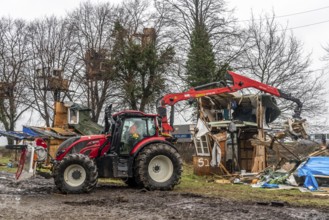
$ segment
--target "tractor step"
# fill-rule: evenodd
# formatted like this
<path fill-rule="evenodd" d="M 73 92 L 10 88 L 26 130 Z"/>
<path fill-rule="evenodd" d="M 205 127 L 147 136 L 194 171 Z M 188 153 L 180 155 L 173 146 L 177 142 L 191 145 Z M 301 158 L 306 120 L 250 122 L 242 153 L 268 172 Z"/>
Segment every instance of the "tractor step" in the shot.
<path fill-rule="evenodd" d="M 100 158 L 96 159 L 98 169 L 99 177 L 104 178 L 120 178 L 131 177 L 132 174 L 129 173 L 129 165 L 130 161 L 128 157 L 121 157 L 116 154 L 109 154 L 105 156 Z"/>
<path fill-rule="evenodd" d="M 113 172 L 115 177 L 128 177 L 128 159 L 122 158 L 118 158 L 117 163 L 113 163 Z"/>
<path fill-rule="evenodd" d="M 116 154 L 108 154 L 104 156 L 96 159 L 96 161 L 98 169 L 98 176 L 101 178 L 115 178 L 130 177 L 129 174 L 129 158 L 121 157 Z"/>

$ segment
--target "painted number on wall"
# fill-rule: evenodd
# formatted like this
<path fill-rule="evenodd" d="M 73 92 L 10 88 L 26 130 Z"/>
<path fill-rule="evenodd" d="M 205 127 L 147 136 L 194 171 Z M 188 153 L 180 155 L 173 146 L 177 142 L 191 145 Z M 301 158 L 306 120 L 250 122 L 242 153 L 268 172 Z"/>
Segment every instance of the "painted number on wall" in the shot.
<path fill-rule="evenodd" d="M 205 158 L 199 158 L 198 161 L 198 167 L 209 167 L 209 160 Z"/>

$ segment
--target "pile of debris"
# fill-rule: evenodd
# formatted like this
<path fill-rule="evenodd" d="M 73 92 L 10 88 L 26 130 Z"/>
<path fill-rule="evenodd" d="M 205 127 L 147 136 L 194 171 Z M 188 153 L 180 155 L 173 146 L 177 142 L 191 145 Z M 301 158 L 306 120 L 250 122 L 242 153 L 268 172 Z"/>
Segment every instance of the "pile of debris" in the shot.
<path fill-rule="evenodd" d="M 258 175 L 259 179 L 254 187 L 273 188 L 280 188 L 281 184 L 293 186 L 303 186 L 309 190 L 314 191 L 319 190 L 319 186 L 329 187 L 329 148 L 325 146 L 320 149 L 312 153 L 305 157 L 287 161 L 281 160 L 275 167 L 266 169 Z"/>
<path fill-rule="evenodd" d="M 298 155 L 291 150 L 290 155 L 296 159 L 289 159 L 289 156 L 286 156 L 282 159 L 274 166 L 270 166 L 258 173 L 248 173 L 242 172 L 239 174 L 234 174 L 227 176 L 221 176 L 214 182 L 220 183 L 249 184 L 253 187 L 262 188 L 268 188 L 287 189 L 298 188 L 301 192 L 318 191 L 322 191 L 327 187 L 329 187 L 329 146 L 321 146 L 321 148 L 311 153 L 306 156 L 302 153 Z M 286 147 L 283 143 L 282 146 Z"/>

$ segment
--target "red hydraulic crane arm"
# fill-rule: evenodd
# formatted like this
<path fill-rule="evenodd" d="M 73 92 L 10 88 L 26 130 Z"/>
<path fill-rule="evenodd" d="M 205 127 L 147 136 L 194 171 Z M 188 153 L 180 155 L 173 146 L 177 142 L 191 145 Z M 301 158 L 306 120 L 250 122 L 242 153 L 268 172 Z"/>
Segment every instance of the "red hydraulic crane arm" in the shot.
<path fill-rule="evenodd" d="M 192 88 L 186 92 L 178 93 L 168 94 L 163 97 L 160 102 L 162 108 L 165 108 L 167 105 L 172 106 L 170 125 L 169 124 L 165 113 L 160 114 L 162 117 L 162 126 L 165 133 L 173 130 L 172 126 L 174 118 L 173 115 L 173 105 L 180 101 L 185 100 L 207 96 L 218 94 L 235 92 L 245 88 L 254 88 L 272 95 L 296 102 L 297 106 L 295 110 L 295 114 L 293 117 L 299 118 L 301 112 L 302 104 L 299 99 L 295 98 L 288 94 L 274 87 L 251 79 L 240 75 L 235 73 L 231 71 L 228 71 L 229 76 L 227 82 L 228 84 L 223 87 L 202 90 L 201 87 Z"/>
<path fill-rule="evenodd" d="M 244 88 L 255 88 L 257 89 L 276 96 L 280 98 L 280 93 L 278 89 L 276 88 L 251 79 L 237 74 L 231 71 L 228 71 L 229 75 L 231 76 L 233 81 L 233 85 L 225 87 L 203 90 L 196 90 L 193 88 L 185 92 L 179 93 L 168 94 L 163 97 L 161 101 L 161 105 L 164 106 L 169 105 L 171 106 L 178 102 L 183 100 L 187 100 L 191 98 L 197 98 L 212 95 L 226 93 L 230 93 L 235 92 Z"/>

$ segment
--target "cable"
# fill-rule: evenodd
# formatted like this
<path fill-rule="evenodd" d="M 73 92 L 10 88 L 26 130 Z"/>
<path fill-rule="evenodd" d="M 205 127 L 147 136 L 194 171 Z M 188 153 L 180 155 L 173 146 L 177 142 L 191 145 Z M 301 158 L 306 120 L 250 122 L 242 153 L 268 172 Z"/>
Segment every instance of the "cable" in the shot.
<path fill-rule="evenodd" d="M 325 6 L 327 7 L 324 7 L 316 9 L 306 11 L 294 13 L 285 15 L 277 16 L 274 17 L 276 18 L 286 17 L 290 16 L 302 14 L 311 12 L 316 11 L 317 11 L 329 8 L 329 6 Z"/>
<path fill-rule="evenodd" d="M 329 22 L 329 20 L 327 20 L 325 21 L 319 22 L 305 25 L 293 27 L 292 28 L 288 28 L 287 30 L 291 30 L 301 28 L 312 26 L 320 24 Z"/>
<path fill-rule="evenodd" d="M 288 28 L 287 29 L 275 30 L 275 32 L 279 32 L 284 31 L 297 29 L 307 27 L 316 25 L 329 22 L 329 20 L 325 20 L 325 21 L 318 22 L 310 24 L 299 26 Z M 266 32 L 261 32 L 264 33 L 268 33 Z"/>
<path fill-rule="evenodd" d="M 284 15 L 276 16 L 271 17 L 273 18 L 279 18 L 292 16 L 296 15 L 303 14 L 307 13 L 321 10 L 329 8 L 329 6 L 327 6 L 319 8 L 306 11 L 298 12 Z M 244 22 L 251 21 L 250 19 L 248 20 L 239 20 L 235 22 Z M 261 19 L 253 19 L 256 20 L 263 20 Z"/>

